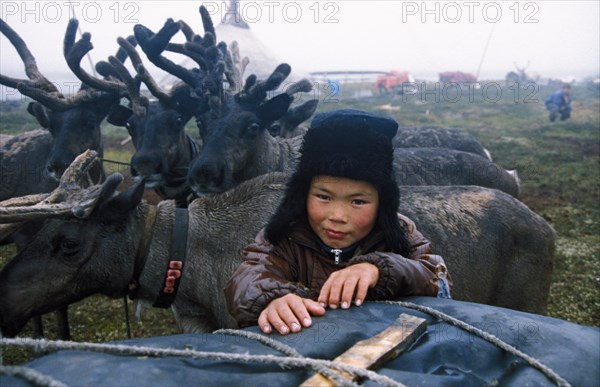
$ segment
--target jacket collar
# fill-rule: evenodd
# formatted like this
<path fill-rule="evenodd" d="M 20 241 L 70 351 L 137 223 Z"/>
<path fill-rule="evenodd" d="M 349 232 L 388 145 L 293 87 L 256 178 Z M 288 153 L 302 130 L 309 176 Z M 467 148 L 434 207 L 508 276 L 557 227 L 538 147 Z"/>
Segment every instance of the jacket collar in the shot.
<path fill-rule="evenodd" d="M 332 248 L 323 243 L 320 239 L 314 232 L 306 220 L 302 220 L 294 225 L 290 234 L 289 239 L 296 243 L 300 244 L 317 252 L 322 256 L 326 256 L 335 261 L 336 253 Z M 365 238 L 351 246 L 341 250 L 338 256 L 342 261 L 347 261 L 355 256 L 371 250 L 375 246 L 384 241 L 384 234 L 377 227 L 371 232 Z"/>

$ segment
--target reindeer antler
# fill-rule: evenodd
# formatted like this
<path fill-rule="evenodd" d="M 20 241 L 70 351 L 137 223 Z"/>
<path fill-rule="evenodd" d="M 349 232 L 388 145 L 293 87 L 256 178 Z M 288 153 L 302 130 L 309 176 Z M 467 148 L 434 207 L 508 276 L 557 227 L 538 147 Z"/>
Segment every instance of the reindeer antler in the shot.
<path fill-rule="evenodd" d="M 149 59 L 153 64 L 167 72 L 174 75 L 195 89 L 201 86 L 201 82 L 192 71 L 188 70 L 181 66 L 176 64 L 167 58 L 161 55 L 169 44 L 169 40 L 181 29 L 180 24 L 175 22 L 169 18 L 159 32 L 155 33 L 143 25 L 139 24 L 134 27 L 134 33 L 138 42 Z"/>
<path fill-rule="evenodd" d="M 118 174 L 112 174 L 102 186 L 93 184 L 88 173 L 100 161 L 95 151 L 88 150 L 77 157 L 62 176 L 58 187 L 51 194 L 37 195 L 31 195 L 0 202 L 0 223 L 13 223 L 46 218 L 68 216 L 82 218 L 89 216 L 102 192 L 102 187 L 107 185 L 114 186 L 119 184 L 122 180 L 122 176 Z"/>
<path fill-rule="evenodd" d="M 248 57 L 241 58 L 239 49 L 239 45 L 237 41 L 232 41 L 230 49 L 225 58 L 225 75 L 230 86 L 230 90 L 241 90 L 243 87 L 243 75 L 247 66 L 250 62 Z"/>
<path fill-rule="evenodd" d="M 78 25 L 78 19 L 71 19 L 68 24 L 64 39 L 63 52 L 67 63 L 72 72 L 85 84 L 94 88 L 110 92 L 115 92 L 122 95 L 127 93 L 127 89 L 124 83 L 118 80 L 100 79 L 92 76 L 82 69 L 80 63 L 82 59 L 93 47 L 91 40 L 91 34 L 87 33 L 82 34 L 80 40 L 75 43 L 75 37 Z"/>
<path fill-rule="evenodd" d="M 42 90 L 52 93 L 58 93 L 58 91 L 54 85 L 46 78 L 42 75 L 37 66 L 35 58 L 28 48 L 26 44 L 22 39 L 4 20 L 0 19 L 0 31 L 7 37 L 18 53 L 25 66 L 25 72 L 30 81 L 20 79 L 16 79 L 0 75 L 0 79 L 3 80 L 2 84 L 13 88 L 17 88 L 19 83 L 27 83 Z"/>
<path fill-rule="evenodd" d="M 74 44 L 75 32 L 77 25 L 76 19 L 71 19 L 65 38 L 64 52 L 69 66 L 82 82 L 98 89 L 110 92 L 116 92 L 130 100 L 134 114 L 141 116 L 145 115 L 148 104 L 148 99 L 140 94 L 141 81 L 145 83 L 152 94 L 162 101 L 169 103 L 172 98 L 161 89 L 144 66 L 140 57 L 135 48 L 137 42 L 134 36 L 130 36 L 126 39 L 119 37 L 117 41 L 120 47 L 115 56 L 110 56 L 107 62 L 101 61 L 96 64 L 97 71 L 106 78 L 102 79 L 91 76 L 80 67 L 80 62 L 84 55 L 93 48 L 90 34 L 84 33 L 78 42 Z M 136 77 L 132 76 L 123 63 L 129 57 L 137 73 Z"/>
<path fill-rule="evenodd" d="M 274 90 L 288 77 L 291 72 L 291 68 L 287 63 L 281 63 L 265 81 L 258 81 L 254 74 L 250 75 L 246 80 L 244 88 L 236 95 L 236 99 L 241 103 L 257 104 L 265 99 L 268 91 Z"/>
<path fill-rule="evenodd" d="M 0 19 L 0 31 L 6 36 L 17 51 L 25 66 L 25 72 L 29 79 L 18 79 L 0 75 L 0 84 L 17 89 L 23 94 L 39 102 L 48 108 L 57 111 L 63 111 L 79 104 L 94 100 L 102 96 L 97 90 L 81 90 L 73 96 L 67 98 L 57 89 L 55 85 L 42 75 L 37 66 L 35 58 L 32 54 L 23 40 L 7 23 Z"/>
<path fill-rule="evenodd" d="M 140 45 L 150 60 L 157 66 L 178 78 L 191 88 L 193 96 L 204 99 L 207 104 L 199 104 L 196 113 L 202 110 L 218 110 L 223 103 L 223 82 L 226 78 L 233 90 L 241 77 L 235 73 L 227 46 L 224 42 L 216 44 L 216 32 L 209 13 L 202 5 L 199 9 L 205 33 L 203 37 L 194 33 L 191 27 L 182 21 L 175 22 L 171 19 L 167 20 L 159 32 L 155 33 L 141 24 L 135 26 L 134 31 Z M 190 57 L 199 67 L 190 70 L 174 63 L 161 54 L 166 51 L 179 53 Z M 173 36 L 180 30 L 184 33 L 187 41 L 183 44 L 169 43 Z M 230 63 L 229 67 L 226 62 Z"/>

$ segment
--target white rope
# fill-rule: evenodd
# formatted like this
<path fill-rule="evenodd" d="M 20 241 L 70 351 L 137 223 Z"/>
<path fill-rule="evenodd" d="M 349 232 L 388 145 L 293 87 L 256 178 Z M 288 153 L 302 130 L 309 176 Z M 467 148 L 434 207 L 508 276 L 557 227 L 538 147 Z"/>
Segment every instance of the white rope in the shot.
<path fill-rule="evenodd" d="M 246 363 L 251 362 L 269 364 L 275 364 L 283 368 L 327 367 L 338 370 L 372 380 L 384 386 L 405 387 L 400 383 L 390 378 L 362 368 L 336 363 L 332 361 L 308 358 L 286 357 L 266 355 L 235 354 L 219 352 L 206 352 L 187 349 L 183 350 L 147 347 L 143 346 L 131 346 L 120 344 L 81 343 L 69 341 L 22 338 L 13 339 L 3 338 L 0 341 L 0 347 L 13 346 L 24 348 L 30 348 L 34 350 L 82 350 L 115 354 L 154 357 L 166 356 L 190 358 L 205 360 L 215 360 L 236 361 Z"/>
<path fill-rule="evenodd" d="M 214 333 L 233 334 L 250 338 L 257 340 L 289 356 L 283 357 L 268 355 L 242 355 L 217 352 L 206 352 L 191 350 L 180 350 L 108 344 L 84 343 L 79 343 L 68 341 L 56 341 L 38 340 L 25 338 L 19 339 L 9 339 L 0 337 L 0 350 L 7 346 L 28 347 L 38 351 L 43 350 L 57 350 L 62 349 L 81 350 L 141 356 L 167 356 L 188 357 L 207 360 L 236 360 L 242 362 L 275 363 L 283 368 L 288 367 L 295 368 L 310 367 L 322 373 L 323 367 L 337 369 L 361 377 L 370 379 L 382 385 L 402 386 L 403 385 L 389 378 L 361 368 L 349 366 L 328 361 L 302 357 L 296 350 L 281 343 L 264 336 L 250 332 L 231 330 L 221 330 Z M 570 383 L 560 376 L 554 370 L 495 336 L 458 319 L 432 308 L 404 301 L 381 301 L 377 303 L 396 305 L 416 310 L 426 313 L 476 335 L 506 351 L 523 359 L 529 364 L 539 370 L 558 386 L 565 387 L 571 387 Z M 0 371 L 7 367 L 1 367 Z"/>
<path fill-rule="evenodd" d="M 526 354 L 495 336 L 458 319 L 432 308 L 408 302 L 400 301 L 377 301 L 381 303 L 397 305 L 417 310 L 431 315 L 441 320 L 457 326 L 482 338 L 492 343 L 506 351 L 524 359 L 529 364 L 543 373 L 553 382 L 562 387 L 571 387 L 570 383 L 560 376 L 554 370 L 532 357 Z"/>
<path fill-rule="evenodd" d="M 292 347 L 284 344 L 267 336 L 251 332 L 241 330 L 229 329 L 219 329 L 221 330 L 214 331 L 213 334 L 219 334 L 244 337 L 257 341 L 274 349 L 290 357 L 294 357 L 305 358 Z M 336 383 L 336 385 L 357 387 L 359 385 L 343 377 L 339 374 L 325 367 L 319 365 L 314 370 L 320 373 Z"/>
<path fill-rule="evenodd" d="M 22 378 L 33 384 L 38 386 L 59 387 L 66 387 L 67 385 L 35 370 L 31 368 L 20 366 L 4 366 L 0 365 L 0 374 L 9 376 L 13 376 Z"/>

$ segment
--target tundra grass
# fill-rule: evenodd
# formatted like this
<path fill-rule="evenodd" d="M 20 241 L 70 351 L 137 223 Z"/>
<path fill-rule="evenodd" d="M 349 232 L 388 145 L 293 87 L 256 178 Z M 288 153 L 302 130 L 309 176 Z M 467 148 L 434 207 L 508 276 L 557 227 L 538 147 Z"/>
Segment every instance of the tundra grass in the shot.
<path fill-rule="evenodd" d="M 519 98 L 515 99 L 515 88 L 501 87 L 503 97 L 493 102 L 490 94 L 474 93 L 472 100 L 467 96 L 452 102 L 442 96 L 436 101 L 434 94 L 425 94 L 376 96 L 362 99 L 352 98 L 354 91 L 366 88 L 354 85 L 354 89 L 342 87 L 342 96 L 336 100 L 329 98 L 321 101 L 318 111 L 328 111 L 341 108 L 363 109 L 393 116 L 404 126 L 435 125 L 460 128 L 474 136 L 490 151 L 495 162 L 507 169 L 517 169 L 521 180 L 521 199 L 527 206 L 547 220 L 556 229 L 557 239 L 553 278 L 549 298 L 548 315 L 580 324 L 600 327 L 600 204 L 600 101 L 599 90 L 575 85 L 572 119 L 562 122 L 549 123 L 543 101 L 555 88 L 539 87 L 525 100 L 524 91 L 532 93 L 533 89 L 519 90 Z M 123 300 L 113 300 L 100 296 L 94 296 L 73 305 L 69 309 L 72 336 L 75 341 L 102 342 L 127 338 Z M 132 336 L 137 337 L 177 334 L 178 328 L 169 310 L 153 308 L 145 311 L 140 321 L 131 321 Z M 131 144 L 119 145 L 126 136 L 123 128 L 103 127 L 106 147 L 105 158 L 127 161 L 133 149 Z M 23 124 L 36 121 L 22 109 L 20 116 L 12 108 L 10 120 L 5 120 L 6 111 L 0 104 L 0 134 L 14 134 L 23 131 Z M 34 355 L 13 349 L 4 351 L 4 364 L 18 364 Z M 54 316 L 44 316 L 47 337 L 55 339 Z M 15 254 L 12 246 L 0 247 L 0 266 Z M 21 336 L 30 336 L 31 331 L 28 325 Z M 133 317 L 132 303 L 128 302 L 129 312 Z M 193 135 L 193 128 L 187 128 L 189 133 Z M 497 86 L 489 86 L 489 92 Z"/>

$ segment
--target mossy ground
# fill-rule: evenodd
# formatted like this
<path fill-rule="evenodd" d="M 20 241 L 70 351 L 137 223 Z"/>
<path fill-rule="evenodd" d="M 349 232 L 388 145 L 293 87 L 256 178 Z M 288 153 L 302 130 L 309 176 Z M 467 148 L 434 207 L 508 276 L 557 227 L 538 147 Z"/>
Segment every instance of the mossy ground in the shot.
<path fill-rule="evenodd" d="M 553 280 L 550 291 L 548 312 L 550 316 L 585 325 L 600 326 L 600 89 L 575 84 L 572 119 L 566 121 L 549 123 L 543 101 L 555 88 L 539 86 L 516 89 L 497 82 L 471 91 L 465 88 L 460 98 L 456 98 L 456 91 L 433 85 L 422 86 L 417 93 L 409 95 L 390 95 L 356 99 L 351 96 L 368 89 L 368 85 L 343 85 L 341 97 L 320 96 L 319 112 L 343 108 L 354 108 L 392 115 L 404 126 L 433 125 L 461 128 L 476 137 L 491 153 L 495 162 L 507 169 L 517 169 L 521 180 L 521 199 L 527 206 L 547 220 L 556 229 L 557 239 Z M 100 342 L 127 338 L 123 301 L 94 296 L 71 306 L 69 312 L 72 336 L 75 341 Z M 146 311 L 141 321 L 131 323 L 132 334 L 136 337 L 174 334 L 179 332 L 170 311 L 155 308 Z M 38 127 L 33 118 L 24 112 L 24 105 L 20 109 L 3 105 L 0 108 L 0 134 L 12 134 Z M 106 124 L 103 130 L 106 145 L 105 158 L 126 162 L 131 155 L 132 145 L 119 145 L 127 136 L 126 131 Z M 4 364 L 18 364 L 32 355 L 23 351 L 10 349 L 4 352 Z M 0 249 L 0 264 L 5 263 L 14 253 L 13 246 L 5 246 Z M 54 338 L 54 317 L 50 315 L 44 318 L 48 338 Z M 22 336 L 30 334 L 29 325 Z M 129 301 L 130 316 L 133 307 Z"/>

